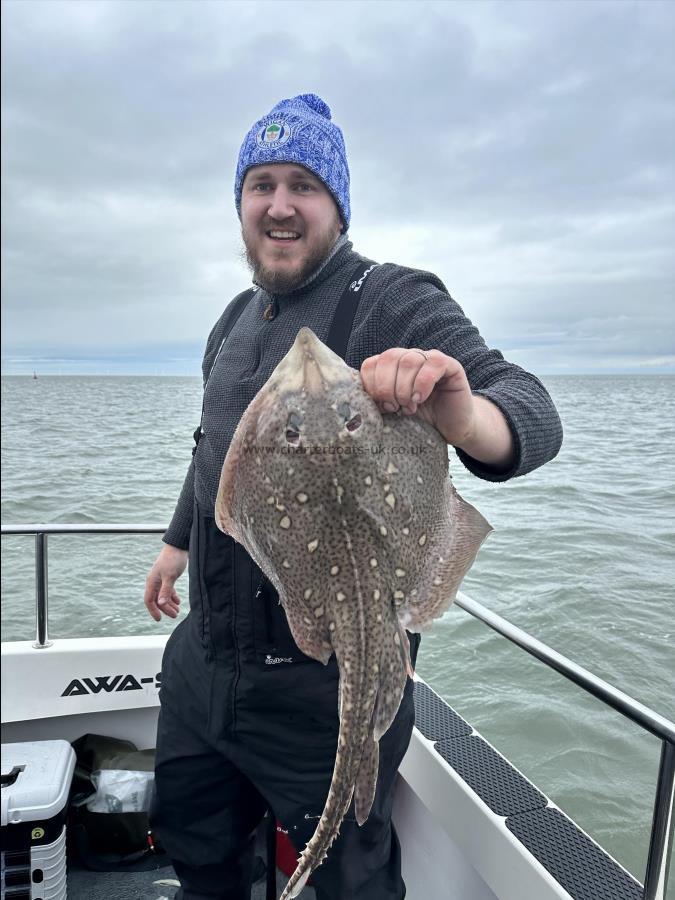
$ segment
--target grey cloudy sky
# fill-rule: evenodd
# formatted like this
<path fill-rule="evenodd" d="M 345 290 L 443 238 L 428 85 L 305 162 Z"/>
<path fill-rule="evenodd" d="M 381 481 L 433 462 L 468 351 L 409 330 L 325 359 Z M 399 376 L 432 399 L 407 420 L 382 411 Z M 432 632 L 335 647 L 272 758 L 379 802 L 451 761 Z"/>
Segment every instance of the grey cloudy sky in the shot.
<path fill-rule="evenodd" d="M 250 125 L 283 97 L 314 91 L 326 99 L 345 135 L 352 178 L 352 238 L 356 249 L 376 259 L 428 269 L 439 275 L 490 344 L 537 373 L 675 371 L 675 90 L 675 5 L 671 2 L 266 2 L 168 2 L 161 0 L 9 0 L 2 4 L 2 196 L 3 372 L 197 373 L 206 335 L 229 299 L 251 282 L 242 258 L 231 188 L 239 145 Z"/>

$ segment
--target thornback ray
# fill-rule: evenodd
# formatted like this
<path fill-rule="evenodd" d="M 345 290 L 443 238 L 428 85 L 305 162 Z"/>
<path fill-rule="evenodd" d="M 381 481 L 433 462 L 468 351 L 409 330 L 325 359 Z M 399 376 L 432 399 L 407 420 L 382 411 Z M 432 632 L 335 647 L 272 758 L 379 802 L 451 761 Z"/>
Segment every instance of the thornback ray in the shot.
<path fill-rule="evenodd" d="M 215 511 L 218 526 L 243 545 L 277 590 L 295 641 L 305 654 L 326 664 L 334 652 L 340 673 L 338 702 L 340 723 L 333 775 L 321 819 L 283 893 L 282 900 L 298 896 L 312 871 L 324 860 L 353 799 L 358 825 L 367 820 L 376 790 L 380 740 L 396 716 L 411 669 L 407 631 L 422 631 L 447 610 L 490 528 L 481 514 L 457 494 L 449 477 L 447 444 L 435 428 L 416 416 L 383 413 L 363 388 L 359 375 L 306 328 L 302 328 L 293 345 L 241 417 L 223 465 Z"/>

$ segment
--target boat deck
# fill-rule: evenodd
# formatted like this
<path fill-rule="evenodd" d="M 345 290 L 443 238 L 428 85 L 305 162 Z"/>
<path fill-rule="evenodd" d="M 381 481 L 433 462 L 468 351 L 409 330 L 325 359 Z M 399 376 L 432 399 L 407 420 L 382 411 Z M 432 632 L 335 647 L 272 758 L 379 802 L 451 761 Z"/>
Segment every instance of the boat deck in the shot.
<path fill-rule="evenodd" d="M 578 900 L 643 900 L 643 889 L 638 882 L 559 810 L 553 807 L 545 796 L 479 735 L 472 727 L 425 684 L 418 681 L 415 685 L 416 727 L 428 741 L 433 742 L 434 752 L 441 756 L 482 801 L 495 817 L 502 818 L 506 829 L 554 878 L 561 896 L 568 896 Z M 177 886 L 161 882 L 175 880 L 173 868 L 165 867 L 138 873 L 96 873 L 73 869 L 69 874 L 69 896 L 77 900 L 173 900 Z M 264 875 L 254 885 L 252 900 L 266 900 L 266 884 Z M 262 824 L 257 834 L 256 855 L 265 859 L 265 836 Z M 288 877 L 277 871 L 277 898 L 285 885 Z M 303 900 L 316 897 L 311 887 L 302 891 Z"/>
<path fill-rule="evenodd" d="M 178 889 L 178 883 L 173 869 L 170 865 L 151 870 L 136 872 L 95 872 L 75 867 L 68 867 L 68 896 L 74 900 L 149 900 L 173 900 Z M 266 879 L 264 874 L 254 885 L 251 895 L 251 900 L 266 900 Z M 288 879 L 281 871 L 277 869 L 277 898 L 280 895 Z M 303 900 L 315 900 L 315 892 L 310 886 L 301 891 Z"/>

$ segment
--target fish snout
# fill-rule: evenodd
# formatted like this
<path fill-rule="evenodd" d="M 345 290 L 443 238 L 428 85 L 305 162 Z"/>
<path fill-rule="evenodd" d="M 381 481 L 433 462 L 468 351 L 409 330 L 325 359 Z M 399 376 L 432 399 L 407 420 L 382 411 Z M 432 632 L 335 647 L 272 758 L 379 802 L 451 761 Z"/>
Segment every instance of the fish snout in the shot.
<path fill-rule="evenodd" d="M 278 365 L 272 377 L 288 393 L 300 392 L 310 394 L 324 394 L 335 389 L 338 385 L 350 382 L 350 369 L 340 357 L 323 344 L 310 328 L 304 327 L 299 331 L 291 348 Z"/>

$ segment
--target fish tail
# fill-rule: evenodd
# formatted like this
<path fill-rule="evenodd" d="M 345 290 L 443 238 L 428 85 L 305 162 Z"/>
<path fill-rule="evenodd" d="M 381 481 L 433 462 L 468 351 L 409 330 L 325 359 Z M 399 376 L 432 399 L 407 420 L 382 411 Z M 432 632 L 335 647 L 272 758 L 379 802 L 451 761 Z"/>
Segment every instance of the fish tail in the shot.
<path fill-rule="evenodd" d="M 298 896 L 310 875 L 324 860 L 330 847 L 338 836 L 340 827 L 351 802 L 367 740 L 371 733 L 371 726 L 373 701 L 362 701 L 360 705 L 341 702 L 342 711 L 335 764 L 327 799 L 317 828 L 299 857 L 297 865 L 279 900 L 289 900 Z M 360 735 L 357 731 L 364 722 L 366 727 Z M 367 692 L 363 690 L 361 697 L 368 697 Z M 369 708 L 362 708 L 367 704 Z"/>
<path fill-rule="evenodd" d="M 286 897 L 293 898 L 297 897 L 305 886 L 310 876 L 312 870 L 308 866 L 299 877 L 293 887 L 290 880 L 280 900 L 282 900 Z"/>

